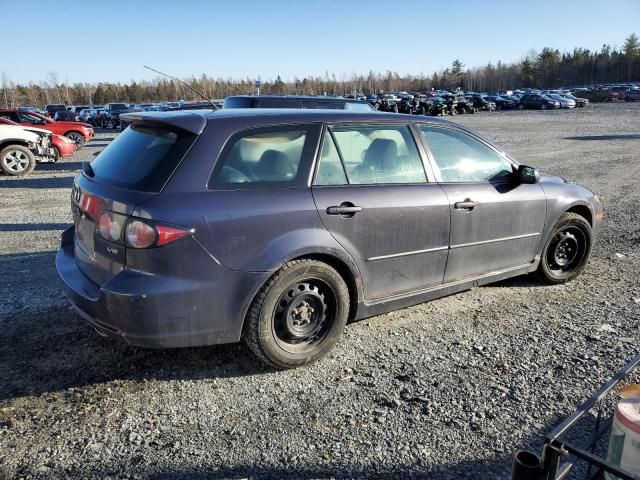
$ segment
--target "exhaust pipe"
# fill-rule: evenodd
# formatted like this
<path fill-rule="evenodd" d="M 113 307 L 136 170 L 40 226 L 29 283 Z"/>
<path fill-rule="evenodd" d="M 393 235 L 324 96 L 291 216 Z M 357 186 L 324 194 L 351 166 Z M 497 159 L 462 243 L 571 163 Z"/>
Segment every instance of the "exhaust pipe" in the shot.
<path fill-rule="evenodd" d="M 530 451 L 520 450 L 515 453 L 514 456 L 512 471 L 511 480 L 543 480 L 542 474 L 543 472 L 541 459 L 538 455 Z"/>

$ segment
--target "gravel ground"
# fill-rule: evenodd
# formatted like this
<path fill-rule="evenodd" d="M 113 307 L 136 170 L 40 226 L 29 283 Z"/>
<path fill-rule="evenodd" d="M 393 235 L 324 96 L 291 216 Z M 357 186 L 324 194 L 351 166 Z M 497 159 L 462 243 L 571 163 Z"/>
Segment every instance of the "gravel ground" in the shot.
<path fill-rule="evenodd" d="M 459 116 L 455 119 L 491 136 L 523 162 L 585 185 L 598 193 L 606 208 L 601 236 L 588 268 L 578 279 L 564 286 L 541 286 L 525 276 L 348 325 L 343 340 L 329 357 L 307 368 L 277 373 L 263 367 L 240 345 L 166 351 L 136 349 L 99 336 L 70 309 L 58 285 L 53 264 L 59 233 L 70 222 L 69 187 L 82 162 L 113 140 L 114 133 L 101 133 L 74 157 L 56 164 L 39 165 L 32 176 L 22 179 L 0 178 L 0 476 L 12 478 L 348 478 L 509 479 L 512 452 L 519 447 L 541 448 L 542 437 L 637 352 L 640 338 L 640 186 L 640 104 L 598 105 L 579 111 L 539 112 L 506 112 Z"/>

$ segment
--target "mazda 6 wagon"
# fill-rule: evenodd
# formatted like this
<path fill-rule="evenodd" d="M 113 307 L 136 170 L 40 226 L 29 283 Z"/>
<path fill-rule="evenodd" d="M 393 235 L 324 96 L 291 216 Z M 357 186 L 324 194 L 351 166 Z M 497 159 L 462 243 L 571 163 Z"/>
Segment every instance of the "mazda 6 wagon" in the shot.
<path fill-rule="evenodd" d="M 335 345 L 348 321 L 394 310 L 509 277 L 535 272 L 543 282 L 564 283 L 579 274 L 587 263 L 603 212 L 596 194 L 556 177 L 541 176 L 534 168 L 520 164 L 480 135 L 456 124 L 440 120 L 389 114 L 318 110 L 231 110 L 127 114 L 130 125 L 75 178 L 71 194 L 74 225 L 63 233 L 56 263 L 67 295 L 79 313 L 100 333 L 144 347 L 184 347 L 244 341 L 261 360 L 280 368 L 300 366 L 318 359 Z"/>

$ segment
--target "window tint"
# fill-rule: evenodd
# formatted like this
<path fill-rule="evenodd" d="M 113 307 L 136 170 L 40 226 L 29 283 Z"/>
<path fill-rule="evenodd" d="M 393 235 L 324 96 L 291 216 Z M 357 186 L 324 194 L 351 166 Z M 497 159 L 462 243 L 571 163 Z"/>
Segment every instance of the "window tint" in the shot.
<path fill-rule="evenodd" d="M 507 177 L 513 173 L 512 165 L 495 151 L 476 139 L 464 133 L 452 129 L 424 126 L 420 126 L 421 131 L 437 165 L 443 182 L 477 182 L 492 181 Z"/>
<path fill-rule="evenodd" d="M 297 109 L 302 108 L 302 102 L 296 99 L 276 98 L 260 98 L 260 108 L 290 108 Z"/>
<path fill-rule="evenodd" d="M 40 123 L 44 122 L 40 118 L 33 115 L 28 114 L 24 113 L 18 113 L 19 119 L 20 122 L 29 123 Z"/>
<path fill-rule="evenodd" d="M 349 184 L 385 184 L 426 182 L 426 177 L 422 162 L 408 126 L 358 126 L 356 127 L 336 127 L 332 129 L 335 136 L 348 178 Z"/>
<path fill-rule="evenodd" d="M 344 185 L 348 183 L 347 178 L 338 153 L 330 133 L 326 131 L 323 143 L 321 157 L 319 163 L 315 181 L 315 185 Z"/>
<path fill-rule="evenodd" d="M 346 104 L 346 109 L 350 111 L 363 112 L 371 112 L 375 110 L 372 106 L 367 103 L 363 102 L 361 103 L 349 102 L 347 103 Z"/>
<path fill-rule="evenodd" d="M 195 135 L 187 134 L 154 127 L 131 125 L 104 149 L 91 163 L 96 179 L 104 183 L 131 190 L 155 192 L 160 191 L 177 166 L 188 149 L 195 139 Z"/>
<path fill-rule="evenodd" d="M 218 161 L 209 185 L 221 185 L 254 184 L 268 186 L 293 184 L 297 177 L 307 136 L 307 131 L 303 129 L 271 130 L 267 133 L 255 133 L 248 132 L 234 139 Z"/>

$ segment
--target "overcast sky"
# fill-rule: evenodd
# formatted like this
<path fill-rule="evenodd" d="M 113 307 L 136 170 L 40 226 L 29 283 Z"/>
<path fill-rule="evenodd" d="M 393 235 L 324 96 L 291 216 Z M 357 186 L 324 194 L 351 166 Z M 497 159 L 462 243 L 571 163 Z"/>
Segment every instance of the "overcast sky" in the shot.
<path fill-rule="evenodd" d="M 157 75 L 142 68 L 146 64 L 183 78 L 204 73 L 218 77 L 270 79 L 279 74 L 285 79 L 329 72 L 341 77 L 390 70 L 400 73 L 431 74 L 450 65 L 458 57 L 467 67 L 484 65 L 489 62 L 518 60 L 531 50 L 550 46 L 563 50 L 572 50 L 575 45 L 597 50 L 605 43 L 619 47 L 630 33 L 640 34 L 640 0 L 620 0 L 609 2 L 583 0 L 519 2 L 497 0 L 441 2 L 406 0 L 401 2 L 328 0 L 284 1 L 280 0 L 244 1 L 142 0 L 138 1 L 0 0 L 0 10 L 4 34 L 0 43 L 0 68 L 12 81 L 25 83 L 46 80 L 50 72 L 56 72 L 59 81 L 78 82 L 149 80 Z"/>

